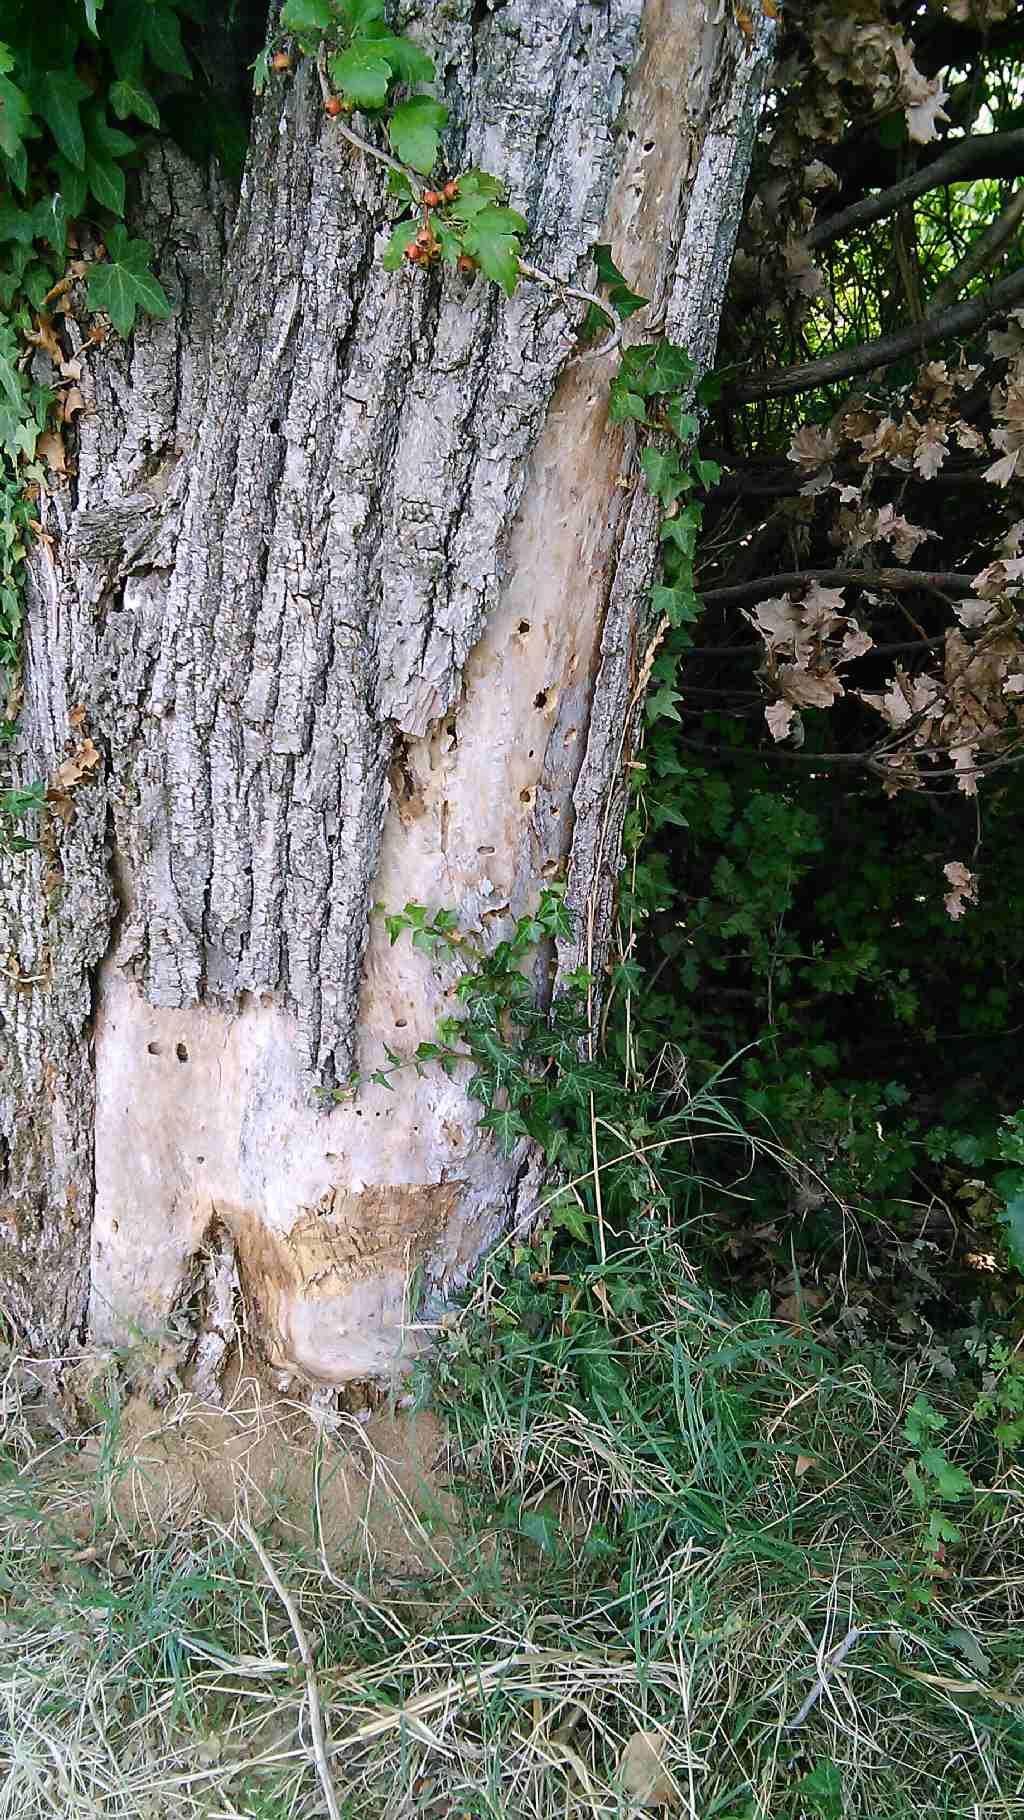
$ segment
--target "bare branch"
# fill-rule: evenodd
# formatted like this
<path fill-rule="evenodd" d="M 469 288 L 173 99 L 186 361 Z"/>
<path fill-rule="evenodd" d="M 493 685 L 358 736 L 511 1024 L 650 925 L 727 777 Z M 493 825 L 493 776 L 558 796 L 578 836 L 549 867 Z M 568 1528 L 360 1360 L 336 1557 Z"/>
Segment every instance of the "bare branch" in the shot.
<path fill-rule="evenodd" d="M 936 288 L 928 302 L 927 311 L 929 316 L 936 315 L 953 303 L 972 279 L 995 264 L 1015 234 L 1019 225 L 1024 218 L 1024 184 L 1016 191 L 994 222 L 972 242 L 965 255 L 954 269 Z"/>
<path fill-rule="evenodd" d="M 816 224 L 803 241 L 808 250 L 814 250 L 849 232 L 878 220 L 930 190 L 992 166 L 1008 164 L 1014 175 L 1024 161 L 1024 128 L 1010 132 L 977 136 L 958 141 L 940 156 L 885 190 L 863 198 L 848 207 Z"/>
<path fill-rule="evenodd" d="M 877 569 L 853 568 L 846 569 L 798 571 L 780 573 L 713 590 L 699 591 L 705 606 L 734 604 L 783 592 L 807 582 L 815 582 L 832 587 L 855 586 L 886 591 L 901 591 L 922 588 L 962 597 L 972 594 L 975 579 L 954 573 L 888 568 Z"/>
<path fill-rule="evenodd" d="M 923 351 L 931 344 L 971 333 L 990 318 L 1004 314 L 1024 300 L 1024 270 L 1019 270 L 998 282 L 982 294 L 907 329 L 808 362 L 794 365 L 729 388 L 722 395 L 725 404 L 740 404 L 809 390 L 892 364 L 907 354 Z"/>

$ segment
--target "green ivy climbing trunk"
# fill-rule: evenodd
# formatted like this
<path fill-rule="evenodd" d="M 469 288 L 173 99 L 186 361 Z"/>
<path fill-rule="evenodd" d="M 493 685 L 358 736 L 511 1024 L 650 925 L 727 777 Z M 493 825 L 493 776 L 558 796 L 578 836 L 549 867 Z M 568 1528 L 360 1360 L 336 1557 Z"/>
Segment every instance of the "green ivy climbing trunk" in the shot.
<path fill-rule="evenodd" d="M 407 943 L 390 948 L 372 904 L 447 906 L 490 938 L 567 869 L 582 958 L 599 969 L 606 950 L 658 526 L 628 431 L 605 424 L 612 357 L 573 359 L 580 306 L 526 282 L 511 301 L 486 280 L 380 269 L 392 216 L 380 169 L 337 136 L 308 63 L 273 78 L 257 108 L 240 202 L 165 148 L 149 160 L 141 215 L 176 313 L 122 343 L 84 347 L 76 476 L 40 504 L 44 531 L 32 564 L 19 762 L 25 779 L 61 777 L 38 851 L 4 865 L 2 1292 L 9 1318 L 37 1349 L 155 1334 L 160 1367 L 212 1389 L 240 1325 L 275 1367 L 329 1383 L 383 1374 L 416 1345 L 414 1299 L 447 1294 L 510 1221 L 529 1217 L 541 1173 L 528 1148 L 506 1160 L 479 1129 L 463 1081 L 409 1071 L 329 1108 L 316 1094 L 432 1037 L 453 981 Z M 710 363 L 767 65 L 770 27 L 760 19 L 752 39 L 695 0 L 518 0 L 494 10 L 455 0 L 420 17 L 451 112 L 447 164 L 495 171 L 530 222 L 530 263 L 587 284 L 591 243 L 602 242 L 702 370 Z"/>

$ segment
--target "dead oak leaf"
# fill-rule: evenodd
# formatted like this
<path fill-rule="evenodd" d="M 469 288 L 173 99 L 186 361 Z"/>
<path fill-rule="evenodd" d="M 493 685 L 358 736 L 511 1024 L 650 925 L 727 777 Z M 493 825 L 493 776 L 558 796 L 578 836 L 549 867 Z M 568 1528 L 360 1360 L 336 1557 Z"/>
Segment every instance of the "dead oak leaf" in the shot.
<path fill-rule="evenodd" d="M 92 739 L 87 737 L 73 754 L 59 766 L 52 779 L 51 788 L 58 796 L 63 796 L 83 780 L 99 764 L 101 756 Z"/>
<path fill-rule="evenodd" d="M 50 473 L 63 477 L 67 474 L 66 453 L 62 437 L 55 431 L 48 431 L 39 437 L 36 446 L 36 452 L 45 462 Z"/>

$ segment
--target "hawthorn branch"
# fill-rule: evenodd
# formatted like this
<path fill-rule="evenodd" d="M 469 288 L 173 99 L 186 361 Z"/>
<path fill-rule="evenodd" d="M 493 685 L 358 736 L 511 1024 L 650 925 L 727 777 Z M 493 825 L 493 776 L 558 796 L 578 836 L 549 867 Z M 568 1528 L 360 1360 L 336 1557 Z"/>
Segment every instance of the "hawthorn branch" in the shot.
<path fill-rule="evenodd" d="M 972 279 L 995 264 L 1015 234 L 1024 216 L 1024 184 L 1015 192 L 994 222 L 974 240 L 959 263 L 936 288 L 927 304 L 927 315 L 934 316 L 952 304 Z"/>
<path fill-rule="evenodd" d="M 814 250 L 853 230 L 870 224 L 933 189 L 995 164 L 1002 168 L 1009 160 L 1009 169 L 1016 173 L 1024 162 L 1024 128 L 1005 133 L 981 135 L 959 141 L 943 154 L 883 191 L 863 198 L 817 224 L 802 241 L 808 250 Z"/>
<path fill-rule="evenodd" d="M 1024 299 L 1024 270 L 1019 270 L 996 283 L 982 294 L 911 327 L 835 353 L 739 384 L 724 391 L 722 403 L 735 405 L 809 390 L 893 364 L 905 355 L 923 351 L 932 344 L 971 333 L 990 318 L 1008 313 Z"/>

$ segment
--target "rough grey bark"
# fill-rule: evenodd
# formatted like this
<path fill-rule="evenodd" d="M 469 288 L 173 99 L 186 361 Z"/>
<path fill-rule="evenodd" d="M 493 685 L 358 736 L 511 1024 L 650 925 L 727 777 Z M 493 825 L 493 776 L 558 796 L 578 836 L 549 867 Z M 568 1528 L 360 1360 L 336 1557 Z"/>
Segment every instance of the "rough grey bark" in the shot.
<path fill-rule="evenodd" d="M 655 514 L 632 480 L 634 449 L 604 422 L 609 360 L 572 360 L 577 307 L 530 283 L 509 303 L 492 285 L 381 271 L 389 215 L 379 169 L 333 133 L 310 68 L 274 81 L 257 110 L 242 198 L 231 222 L 218 188 L 165 149 L 146 172 L 146 208 L 160 225 L 161 274 L 177 305 L 174 319 L 84 358 L 87 400 L 75 484 L 50 498 L 29 604 L 21 766 L 47 778 L 90 737 L 100 754 L 50 820 L 43 849 L 6 871 L 0 901 L 12 962 L 2 977 L 8 1056 L 0 1103 L 6 1154 L 0 1275 L 11 1315 L 37 1346 L 156 1333 L 167 1370 L 191 1364 L 212 1384 L 239 1315 L 275 1363 L 330 1382 L 381 1372 L 411 1346 L 410 1280 L 449 1286 L 536 1190 L 536 1158 L 498 1159 L 457 1082 L 406 1079 L 325 1113 L 312 1092 L 430 1035 L 452 981 L 369 931 L 371 902 L 453 904 L 468 925 L 496 930 L 566 864 L 594 959 L 607 939 L 622 809 L 615 795 L 645 633 L 643 603 L 657 551 Z M 703 367 L 711 358 L 766 64 L 769 26 L 749 40 L 690 0 L 516 1 L 491 13 L 459 0 L 421 16 L 452 116 L 447 164 L 496 171 L 530 222 L 529 260 L 569 281 L 586 281 L 588 246 L 602 239 Z"/>

